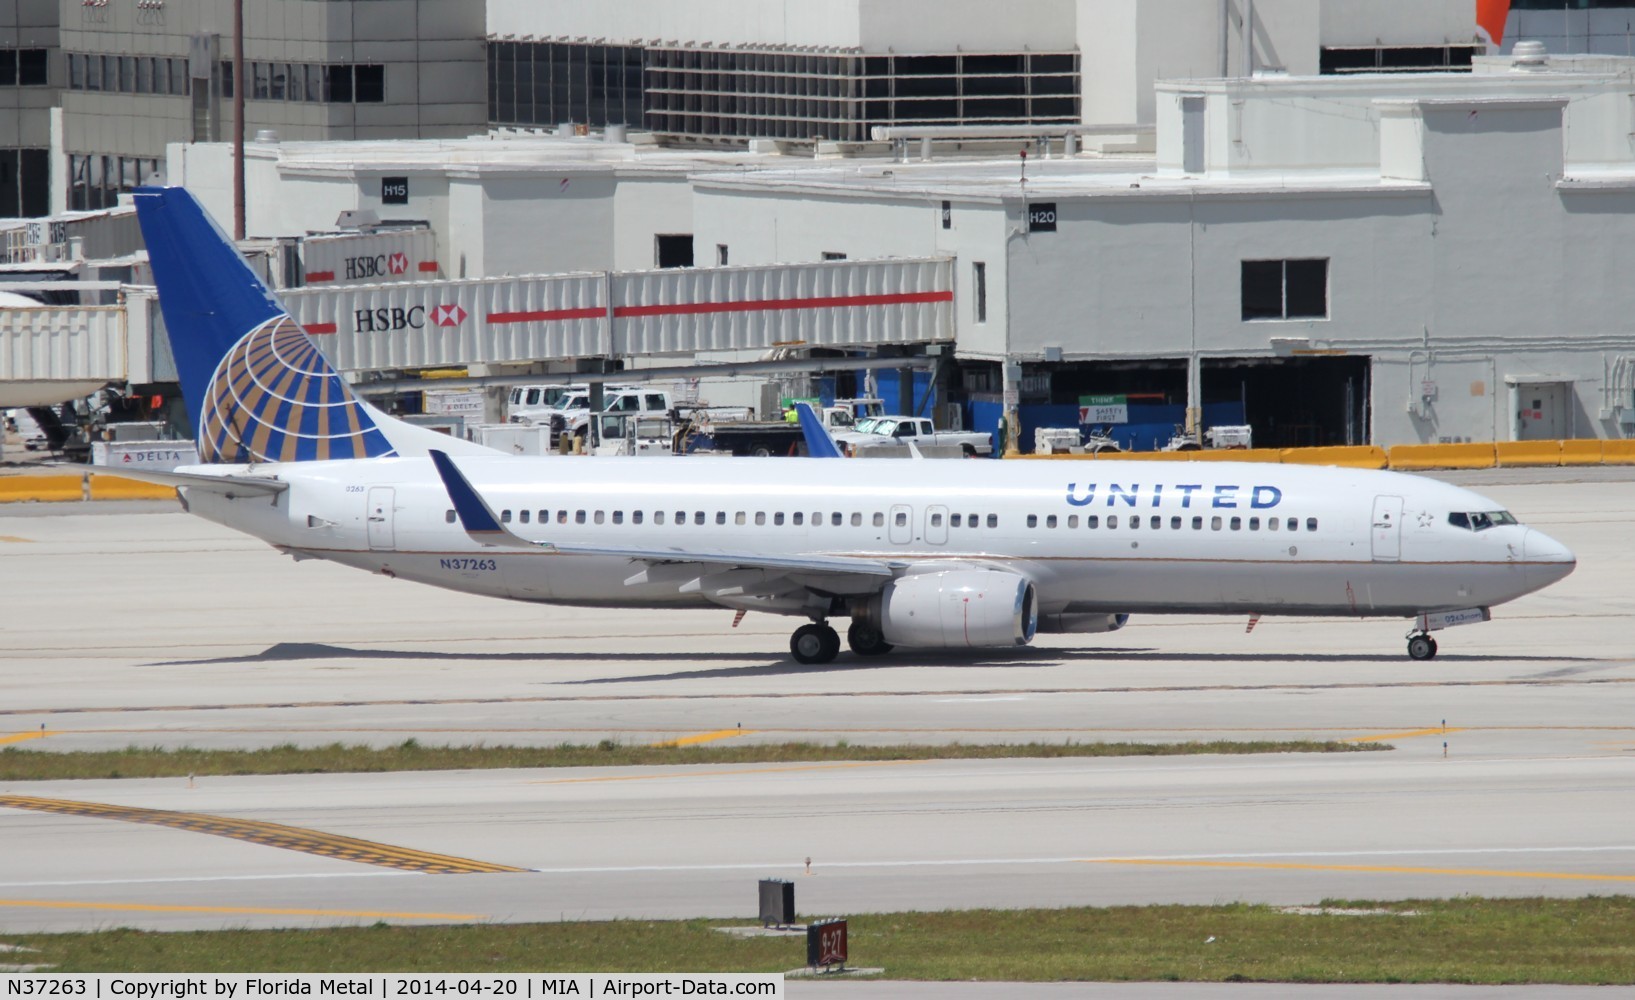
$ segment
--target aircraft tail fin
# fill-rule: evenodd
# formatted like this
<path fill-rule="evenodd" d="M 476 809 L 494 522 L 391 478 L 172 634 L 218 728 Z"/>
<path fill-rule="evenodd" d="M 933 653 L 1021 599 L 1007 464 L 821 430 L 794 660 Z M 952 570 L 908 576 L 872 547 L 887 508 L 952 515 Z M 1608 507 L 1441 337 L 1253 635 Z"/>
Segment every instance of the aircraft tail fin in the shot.
<path fill-rule="evenodd" d="M 431 446 L 462 453 L 490 450 L 396 420 L 360 399 L 332 367 L 307 334 L 286 311 L 196 199 L 182 187 L 137 189 L 135 202 L 187 408 L 195 430 L 201 461 L 208 463 L 284 462 L 426 454 Z"/>
<path fill-rule="evenodd" d="M 838 447 L 810 404 L 798 401 L 795 406 L 809 456 L 816 458 L 834 458 L 843 457 Z"/>

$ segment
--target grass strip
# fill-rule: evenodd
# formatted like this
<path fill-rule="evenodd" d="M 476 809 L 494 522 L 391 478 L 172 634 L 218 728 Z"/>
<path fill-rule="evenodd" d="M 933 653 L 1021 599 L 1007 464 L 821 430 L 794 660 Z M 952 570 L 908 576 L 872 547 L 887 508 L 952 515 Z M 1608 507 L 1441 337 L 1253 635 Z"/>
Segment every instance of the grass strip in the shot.
<path fill-rule="evenodd" d="M 286 744 L 259 750 L 220 750 L 129 747 L 118 751 L 53 752 L 13 748 L 0 749 L 0 781 L 329 773 L 527 768 L 954 759 L 977 759 L 1360 752 L 1392 749 L 1387 745 L 1327 741 L 1225 741 L 1169 743 L 1109 743 L 1097 742 L 859 746 L 842 742 L 834 744 L 795 743 L 730 746 L 633 746 L 606 739 L 595 745 L 562 744 L 554 747 L 425 746 L 412 739 L 384 748 L 336 743 L 312 748 Z"/>
<path fill-rule="evenodd" d="M 849 918 L 851 965 L 881 967 L 890 979 L 1016 981 L 1236 981 L 1312 983 L 1635 984 L 1635 897 L 1620 896 L 1573 899 L 1459 899 L 1326 904 L 1389 912 L 1375 915 L 1298 915 L 1262 905 L 1170 906 L 884 914 Z M 781 972 L 804 964 L 804 938 L 734 938 L 712 929 L 730 921 L 691 920 L 414 927 L 384 925 L 276 931 L 152 932 L 124 929 L 82 934 L 4 935 L 0 941 L 40 949 L 28 962 L 54 964 L 57 972 L 520 972 Z"/>

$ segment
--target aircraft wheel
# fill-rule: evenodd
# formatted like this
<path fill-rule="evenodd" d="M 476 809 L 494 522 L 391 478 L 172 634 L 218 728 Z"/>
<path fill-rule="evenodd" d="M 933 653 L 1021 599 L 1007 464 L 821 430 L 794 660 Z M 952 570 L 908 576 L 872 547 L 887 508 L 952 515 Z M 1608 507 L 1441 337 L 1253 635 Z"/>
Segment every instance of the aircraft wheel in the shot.
<path fill-rule="evenodd" d="M 881 632 L 873 626 L 865 623 L 855 622 L 848 629 L 847 638 L 848 644 L 853 652 L 861 656 L 877 656 L 887 654 L 894 648 L 892 644 L 886 642 Z"/>
<path fill-rule="evenodd" d="M 798 628 L 791 637 L 790 647 L 793 657 L 802 664 L 818 664 L 831 662 L 838 654 L 840 643 L 838 635 L 832 627 L 822 623 L 812 623 Z"/>
<path fill-rule="evenodd" d="M 1419 661 L 1432 659 L 1436 655 L 1437 645 L 1434 639 L 1427 635 L 1415 635 L 1408 640 L 1407 652 L 1411 659 Z"/>

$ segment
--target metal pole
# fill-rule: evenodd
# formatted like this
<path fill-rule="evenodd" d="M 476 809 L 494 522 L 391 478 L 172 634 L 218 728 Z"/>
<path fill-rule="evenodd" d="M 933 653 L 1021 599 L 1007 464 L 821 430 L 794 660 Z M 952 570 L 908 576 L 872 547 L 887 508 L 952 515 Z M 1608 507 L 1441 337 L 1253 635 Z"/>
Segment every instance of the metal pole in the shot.
<path fill-rule="evenodd" d="M 241 242 L 246 236 L 246 199 L 244 134 L 245 130 L 244 31 L 244 0 L 234 0 L 234 45 L 233 72 L 234 94 L 234 134 L 233 139 L 234 161 L 234 237 Z"/>
<path fill-rule="evenodd" d="M 1255 17 L 1254 0 L 1244 0 L 1244 10 L 1242 32 L 1244 78 L 1249 78 L 1253 76 L 1255 63 L 1254 54 L 1254 21 Z"/>

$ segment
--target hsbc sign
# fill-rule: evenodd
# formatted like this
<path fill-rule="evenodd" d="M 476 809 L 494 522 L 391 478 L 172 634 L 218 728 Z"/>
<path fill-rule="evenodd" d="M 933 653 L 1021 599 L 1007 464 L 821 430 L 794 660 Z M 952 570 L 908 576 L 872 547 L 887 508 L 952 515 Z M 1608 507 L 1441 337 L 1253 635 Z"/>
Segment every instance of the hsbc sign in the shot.
<path fill-rule="evenodd" d="M 469 315 L 459 304 L 440 304 L 435 306 L 418 305 L 354 310 L 354 324 L 357 331 L 363 333 L 386 333 L 410 329 L 423 329 L 429 324 L 442 328 L 458 328 Z"/>
<path fill-rule="evenodd" d="M 344 261 L 345 281 L 359 281 L 405 275 L 409 269 L 409 261 L 407 255 L 401 251 L 396 253 L 348 257 Z"/>

